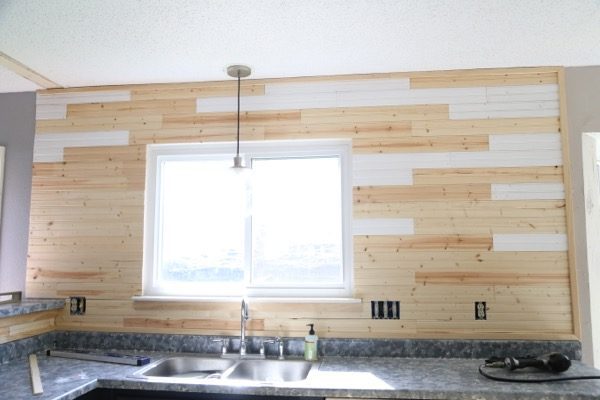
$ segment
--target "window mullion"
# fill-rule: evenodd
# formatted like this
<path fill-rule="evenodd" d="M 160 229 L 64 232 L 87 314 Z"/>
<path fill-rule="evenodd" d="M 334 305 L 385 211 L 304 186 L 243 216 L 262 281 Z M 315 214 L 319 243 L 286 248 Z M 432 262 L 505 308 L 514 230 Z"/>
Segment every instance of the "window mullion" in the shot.
<path fill-rule="evenodd" d="M 245 231 L 244 249 L 245 251 L 244 256 L 245 286 L 248 287 L 252 281 L 252 216 L 251 212 L 246 216 L 245 223 Z M 251 189 L 248 194 L 251 196 Z"/>

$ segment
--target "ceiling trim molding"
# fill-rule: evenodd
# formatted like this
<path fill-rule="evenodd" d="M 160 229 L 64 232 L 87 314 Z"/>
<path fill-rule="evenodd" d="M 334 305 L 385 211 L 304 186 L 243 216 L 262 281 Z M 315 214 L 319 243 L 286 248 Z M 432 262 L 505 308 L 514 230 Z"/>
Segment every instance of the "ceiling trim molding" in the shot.
<path fill-rule="evenodd" d="M 40 74 L 23 64 L 4 53 L 0 51 L 0 65 L 4 66 L 9 70 L 26 79 L 36 84 L 44 89 L 58 88 L 62 88 L 63 86 L 47 78 Z"/>

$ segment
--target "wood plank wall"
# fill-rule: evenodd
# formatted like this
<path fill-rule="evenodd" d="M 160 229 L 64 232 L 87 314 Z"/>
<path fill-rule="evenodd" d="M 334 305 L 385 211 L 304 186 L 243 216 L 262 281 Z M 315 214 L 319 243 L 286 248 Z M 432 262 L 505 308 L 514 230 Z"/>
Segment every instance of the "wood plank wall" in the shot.
<path fill-rule="evenodd" d="M 559 68 L 523 68 L 242 81 L 242 140 L 349 138 L 353 139 L 354 294 L 362 304 L 251 303 L 251 335 L 304 336 L 307 322 L 314 322 L 321 337 L 574 339 L 578 333 L 573 261 L 568 251 L 568 171 L 563 162 Z M 87 313 L 83 316 L 59 316 L 58 329 L 238 335 L 239 326 L 238 302 L 188 303 L 133 302 L 131 296 L 141 294 L 145 148 L 148 143 L 231 141 L 235 138 L 236 82 L 235 81 L 50 90 L 38 92 L 27 282 L 27 295 L 48 297 L 87 296 Z M 400 320 L 371 320 L 370 300 L 400 300 Z M 487 301 L 488 320 L 474 321 L 474 301 Z"/>
<path fill-rule="evenodd" d="M 0 344 L 17 340 L 31 337 L 55 330 L 55 321 L 57 316 L 63 312 L 60 310 L 48 310 L 15 316 L 0 318 Z"/>

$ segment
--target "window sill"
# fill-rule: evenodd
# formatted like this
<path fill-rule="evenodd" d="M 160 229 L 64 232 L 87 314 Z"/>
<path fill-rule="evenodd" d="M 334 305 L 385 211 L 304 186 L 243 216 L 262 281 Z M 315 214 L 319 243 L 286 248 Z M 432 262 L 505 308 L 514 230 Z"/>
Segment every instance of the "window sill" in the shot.
<path fill-rule="evenodd" d="M 249 301 L 253 303 L 272 303 L 276 302 L 281 303 L 338 303 L 342 304 L 355 303 L 362 303 L 362 299 L 345 297 L 335 298 L 313 297 L 249 297 Z M 188 296 L 163 296 L 143 295 L 141 296 L 133 296 L 132 299 L 135 302 L 220 302 L 240 302 L 242 297 L 210 297 Z"/>

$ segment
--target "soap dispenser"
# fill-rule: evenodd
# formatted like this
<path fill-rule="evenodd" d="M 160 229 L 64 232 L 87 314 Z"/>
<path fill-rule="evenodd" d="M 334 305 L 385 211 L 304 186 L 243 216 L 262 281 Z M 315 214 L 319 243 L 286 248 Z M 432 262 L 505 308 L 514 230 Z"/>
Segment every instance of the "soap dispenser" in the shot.
<path fill-rule="evenodd" d="M 318 358 L 318 354 L 317 347 L 318 337 L 314 330 L 314 324 L 306 324 L 311 327 L 307 336 L 305 336 L 304 351 L 304 356 L 305 360 L 310 361 L 316 361 Z"/>

